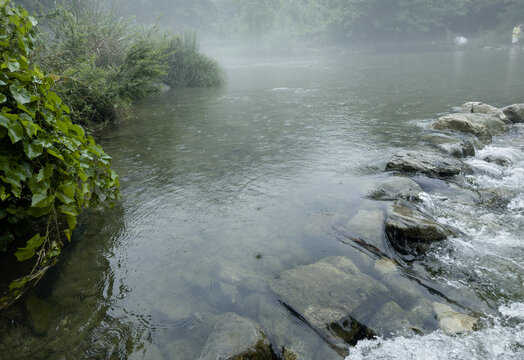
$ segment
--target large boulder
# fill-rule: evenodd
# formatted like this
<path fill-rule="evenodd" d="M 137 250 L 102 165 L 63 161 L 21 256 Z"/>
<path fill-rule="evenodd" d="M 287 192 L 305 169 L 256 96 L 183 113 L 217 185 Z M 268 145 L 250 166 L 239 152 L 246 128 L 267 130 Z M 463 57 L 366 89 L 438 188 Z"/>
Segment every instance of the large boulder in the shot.
<path fill-rule="evenodd" d="M 505 115 L 503 111 L 493 106 L 479 102 L 467 102 L 459 108 L 461 112 L 492 115 L 496 117 L 502 121 L 507 124 L 512 124 L 512 121 Z"/>
<path fill-rule="evenodd" d="M 387 217 L 385 224 L 385 232 L 388 239 L 392 246 L 398 251 L 403 254 L 419 255 L 424 253 L 432 243 L 443 240 L 455 234 L 452 230 L 441 225 L 429 216 L 416 209 L 410 204 L 404 201 L 396 201 Z"/>
<path fill-rule="evenodd" d="M 426 151 L 419 151 L 401 150 L 394 155 L 386 165 L 386 171 L 398 171 L 411 173 L 422 173 L 431 177 L 449 177 L 463 173 L 471 173 L 471 170 L 468 165 L 458 159 L 448 156 Z"/>
<path fill-rule="evenodd" d="M 373 335 L 388 336 L 396 333 L 411 334 L 415 330 L 425 333 L 435 330 L 438 325 L 430 307 L 415 309 L 410 305 L 419 303 L 422 292 L 405 291 L 398 286 L 407 286 L 404 282 L 387 281 L 388 287 L 373 277 L 365 274 L 357 267 L 353 261 L 345 257 L 327 257 L 319 262 L 286 270 L 270 283 L 270 287 L 280 298 L 283 303 L 309 325 L 324 333 L 327 338 L 342 339 L 345 343 L 353 344 L 360 339 L 372 337 Z M 397 300 L 402 301 L 406 308 L 401 309 Z M 411 296 L 415 297 L 409 301 L 404 301 Z M 401 294 L 401 298 L 396 299 L 397 294 Z"/>
<path fill-rule="evenodd" d="M 503 112 L 509 119 L 512 123 L 520 123 L 524 122 L 524 103 L 520 103 L 516 104 L 513 104 L 508 106 L 501 109 Z"/>
<path fill-rule="evenodd" d="M 224 313 L 216 322 L 210 335 L 205 343 L 200 356 L 199 360 L 212 360 L 221 359 L 225 360 L 246 359 L 269 360 L 273 359 L 273 351 L 260 326 L 252 320 L 245 318 L 234 313 Z"/>
<path fill-rule="evenodd" d="M 446 115 L 439 118 L 432 124 L 432 128 L 439 130 L 453 130 L 472 134 L 476 136 L 480 139 L 488 142 L 491 141 L 493 135 L 498 135 L 508 131 L 509 127 L 501 120 L 497 117 L 489 114 L 465 113 L 456 113 L 454 114 Z"/>

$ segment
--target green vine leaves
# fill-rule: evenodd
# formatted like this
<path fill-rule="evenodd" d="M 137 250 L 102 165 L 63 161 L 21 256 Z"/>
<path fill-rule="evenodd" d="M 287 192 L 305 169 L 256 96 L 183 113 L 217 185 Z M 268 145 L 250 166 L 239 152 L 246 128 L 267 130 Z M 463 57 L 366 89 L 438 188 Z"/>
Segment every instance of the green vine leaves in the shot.
<path fill-rule="evenodd" d="M 35 35 L 34 27 L 38 23 L 23 8 L 11 6 L 9 0 L 0 0 L 0 221 L 0 251 L 17 238 L 29 238 L 24 247 L 18 248 L 14 254 L 19 261 L 33 259 L 35 264 L 31 273 L 10 283 L 10 293 L 0 299 L 0 309 L 18 298 L 29 283 L 40 278 L 48 267 L 54 264 L 63 244 L 62 239 L 70 240 L 77 223 L 77 217 L 84 208 L 114 203 L 119 197 L 119 178 L 111 168 L 111 159 L 79 125 L 73 124 L 68 115 L 69 109 L 52 90 L 56 76 L 44 74 L 30 59 Z M 43 224 L 41 233 L 31 226 L 39 222 Z"/>

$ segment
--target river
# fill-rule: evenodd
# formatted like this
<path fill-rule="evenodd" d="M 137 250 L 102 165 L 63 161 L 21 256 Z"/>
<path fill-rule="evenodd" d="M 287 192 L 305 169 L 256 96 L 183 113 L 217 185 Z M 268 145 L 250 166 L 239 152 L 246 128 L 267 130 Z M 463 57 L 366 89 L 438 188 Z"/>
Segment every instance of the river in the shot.
<path fill-rule="evenodd" d="M 427 297 L 481 314 L 483 326 L 476 332 L 451 337 L 438 330 L 423 335 L 395 336 L 357 342 L 356 348 L 346 345 L 343 351 L 281 304 L 268 285 L 284 271 L 337 255 L 355 259 L 363 253 L 354 245 L 343 240 L 342 232 L 354 233 L 351 220 L 368 202 L 369 183 L 385 177 L 384 165 L 397 150 L 426 148 L 430 121 L 468 101 L 480 101 L 499 107 L 523 101 L 524 51 L 452 51 L 448 52 L 320 54 L 301 58 L 221 58 L 227 73 L 227 85 L 217 89 L 171 90 L 136 104 L 133 117 L 125 123 L 103 130 L 98 136 L 121 178 L 122 200 L 114 209 L 86 211 L 59 264 L 20 303 L 0 313 L 0 358 L 5 359 L 197 359 L 219 315 L 230 311 L 258 322 L 278 353 L 280 346 L 300 344 L 304 359 L 495 359 L 519 359 L 524 357 L 524 126 L 516 125 L 468 161 L 477 171 L 465 180 L 469 188 L 499 188 L 511 194 L 510 202 L 497 207 L 446 201 L 445 185 L 417 178 L 424 190 L 422 207 L 442 222 L 460 229 L 464 235 L 443 242 L 421 259 L 397 262 Z M 509 168 L 483 164 L 482 155 L 502 152 L 512 160 Z M 383 249 L 396 258 L 391 249 Z"/>

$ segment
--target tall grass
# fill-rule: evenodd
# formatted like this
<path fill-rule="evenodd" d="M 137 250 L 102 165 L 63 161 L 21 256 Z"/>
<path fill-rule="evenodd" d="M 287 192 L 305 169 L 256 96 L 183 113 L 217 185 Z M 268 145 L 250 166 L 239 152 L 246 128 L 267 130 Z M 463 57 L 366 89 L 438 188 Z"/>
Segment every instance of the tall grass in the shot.
<path fill-rule="evenodd" d="M 215 87 L 220 85 L 223 81 L 223 72 L 219 64 L 213 59 L 199 52 L 199 44 L 195 33 L 180 36 L 171 36 L 167 38 L 168 68 L 168 74 L 164 81 L 170 86 L 175 88 L 192 87 Z"/>

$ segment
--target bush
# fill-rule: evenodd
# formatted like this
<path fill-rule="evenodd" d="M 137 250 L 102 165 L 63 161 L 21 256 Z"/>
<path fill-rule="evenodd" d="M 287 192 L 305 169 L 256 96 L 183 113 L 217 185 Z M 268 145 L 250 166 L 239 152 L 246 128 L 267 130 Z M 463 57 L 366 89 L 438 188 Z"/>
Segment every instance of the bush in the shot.
<path fill-rule="evenodd" d="M 137 28 L 133 29 L 129 21 L 120 19 L 99 9 L 94 2 L 89 1 L 70 10 L 59 7 L 51 15 L 45 16 L 52 33 L 46 37 L 42 36 L 39 42 L 38 61 L 47 71 L 56 75 L 56 91 L 71 104 L 73 122 L 90 125 L 117 121 L 125 118 L 132 101 L 159 91 L 158 85 L 167 74 L 167 58 L 163 43 L 155 38 L 157 34 L 156 29 Z"/>
<path fill-rule="evenodd" d="M 38 61 L 48 72 L 56 74 L 56 87 L 58 94 L 65 98 L 72 108 L 71 117 L 75 123 L 90 125 L 117 121 L 125 118 L 132 102 L 159 91 L 161 82 L 173 87 L 205 87 L 218 86 L 222 81 L 222 71 L 215 61 L 200 53 L 196 35 L 182 37 L 171 33 L 161 35 L 156 27 L 136 27 L 128 20 L 120 19 L 102 10 L 95 1 L 85 1 L 69 10 L 59 7 L 53 13 L 45 16 L 52 33 L 46 38 L 41 36 Z"/>
<path fill-rule="evenodd" d="M 118 198 L 118 177 L 110 167 L 111 159 L 79 125 L 73 123 L 68 115 L 70 109 L 52 89 L 55 83 L 52 76 L 45 74 L 32 60 L 36 21 L 23 8 L 10 6 L 10 0 L 0 0 L 0 114 L 0 248 L 5 249 L 8 244 L 18 239 L 30 239 L 13 254 L 21 261 L 33 259 L 34 265 L 31 273 L 11 283 L 9 293 L 0 299 L 0 309 L 15 300 L 32 281 L 39 279 L 54 262 L 59 254 L 65 239 L 70 240 L 79 215 L 83 208 L 92 207 L 102 203 L 111 203 Z M 42 232 L 36 232 L 31 224 L 40 220 L 44 224 Z"/>
<path fill-rule="evenodd" d="M 220 85 L 223 81 L 223 72 L 220 66 L 215 60 L 200 53 L 197 38 L 195 32 L 191 35 L 187 34 L 184 36 L 176 36 L 172 35 L 167 37 L 167 43 L 166 50 L 168 57 L 168 74 L 164 81 L 168 85 L 175 88 L 196 87 L 215 87 Z"/>

